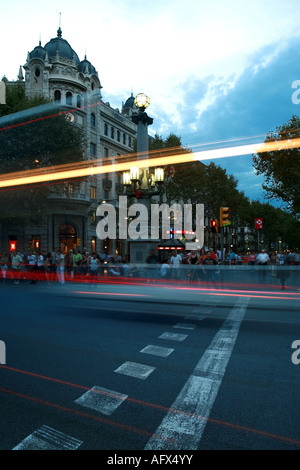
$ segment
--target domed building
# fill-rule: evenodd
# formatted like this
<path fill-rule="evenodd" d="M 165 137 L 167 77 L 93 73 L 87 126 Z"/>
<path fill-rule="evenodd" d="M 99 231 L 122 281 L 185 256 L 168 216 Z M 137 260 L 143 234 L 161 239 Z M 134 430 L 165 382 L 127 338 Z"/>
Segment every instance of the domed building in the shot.
<path fill-rule="evenodd" d="M 23 83 L 27 97 L 41 95 L 59 104 L 63 111 L 69 111 L 67 115 L 74 125 L 83 128 L 87 143 L 87 152 L 90 158 L 99 160 L 99 166 L 104 161 L 114 163 L 118 156 L 131 153 L 138 126 L 131 120 L 133 104 L 129 109 L 123 107 L 122 112 L 113 108 L 102 100 L 102 86 L 95 66 L 85 57 L 81 60 L 68 42 L 62 36 L 62 31 L 59 26 L 56 36 L 42 46 L 41 42 L 28 53 L 26 62 L 23 66 L 25 73 L 25 80 L 20 66 L 17 82 L 7 82 L 7 86 Z M 37 247 L 50 251 L 56 248 L 60 248 L 65 251 L 72 248 L 87 249 L 88 252 L 107 252 L 113 254 L 117 251 L 122 255 L 123 246 L 115 240 L 99 240 L 96 235 L 96 209 L 101 202 L 107 201 L 117 206 L 119 196 L 123 190 L 120 174 L 110 173 L 81 183 L 80 188 L 72 193 L 56 195 L 49 198 L 48 221 L 41 226 L 26 226 L 24 234 L 16 229 L 14 234 L 6 233 L 7 240 L 15 238 L 20 250 L 26 250 Z M 131 103 L 132 95 L 125 103 Z"/>

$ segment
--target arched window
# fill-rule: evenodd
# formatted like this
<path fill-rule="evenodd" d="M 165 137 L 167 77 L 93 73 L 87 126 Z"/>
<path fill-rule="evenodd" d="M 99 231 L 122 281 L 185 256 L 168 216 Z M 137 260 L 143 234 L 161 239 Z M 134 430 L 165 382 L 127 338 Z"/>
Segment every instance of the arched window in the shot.
<path fill-rule="evenodd" d="M 81 96 L 79 95 L 77 95 L 77 107 L 80 108 L 81 108 Z"/>
<path fill-rule="evenodd" d="M 72 94 L 71 92 L 67 92 L 66 95 L 66 104 L 68 105 L 72 105 Z"/>
<path fill-rule="evenodd" d="M 95 127 L 95 120 L 96 122 L 95 114 L 93 113 L 91 113 L 90 120 L 91 127 Z"/>
<path fill-rule="evenodd" d="M 59 90 L 55 90 L 54 96 L 55 102 L 61 102 L 61 92 Z"/>

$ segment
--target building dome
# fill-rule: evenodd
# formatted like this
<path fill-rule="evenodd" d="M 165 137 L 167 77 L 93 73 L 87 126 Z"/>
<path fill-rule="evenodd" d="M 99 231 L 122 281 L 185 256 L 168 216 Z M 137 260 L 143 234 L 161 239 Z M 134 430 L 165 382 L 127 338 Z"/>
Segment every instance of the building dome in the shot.
<path fill-rule="evenodd" d="M 39 44 L 39 45 L 34 48 L 29 54 L 29 58 L 31 59 L 35 58 L 39 58 L 43 60 L 45 59 L 46 54 L 46 50 L 42 47 L 40 43 Z"/>
<path fill-rule="evenodd" d="M 97 74 L 97 72 L 95 68 L 91 63 L 91 62 L 86 59 L 86 55 L 85 58 L 83 61 L 82 60 L 78 66 L 78 70 L 81 72 L 85 73 L 87 68 L 89 74 Z"/>
<path fill-rule="evenodd" d="M 136 107 L 134 103 L 135 97 L 134 98 L 133 93 L 131 93 L 131 95 L 126 101 L 123 107 L 123 109 L 130 108 L 134 108 Z"/>
<path fill-rule="evenodd" d="M 56 38 L 52 38 L 44 47 L 44 48 L 48 53 L 49 58 L 55 56 L 57 51 L 60 57 L 72 60 L 74 55 L 76 64 L 79 65 L 80 61 L 78 56 L 74 50 L 73 50 L 68 42 L 61 37 L 62 33 L 61 28 L 60 27 L 57 32 L 57 36 Z"/>

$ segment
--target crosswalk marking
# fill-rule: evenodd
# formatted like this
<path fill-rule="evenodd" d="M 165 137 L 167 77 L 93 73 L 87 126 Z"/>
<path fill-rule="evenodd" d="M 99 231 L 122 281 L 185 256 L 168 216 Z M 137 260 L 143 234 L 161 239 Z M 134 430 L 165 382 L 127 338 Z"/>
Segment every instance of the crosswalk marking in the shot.
<path fill-rule="evenodd" d="M 100 412 L 105 415 L 109 415 L 113 413 L 121 404 L 129 396 L 113 391 L 109 390 L 105 388 L 97 386 L 94 386 L 93 388 L 82 395 L 82 396 L 75 400 L 75 404 L 76 403 L 82 406 L 87 407 Z"/>
<path fill-rule="evenodd" d="M 159 336 L 160 339 L 170 340 L 179 341 L 184 341 L 188 335 L 183 334 L 179 334 L 170 332 L 166 332 Z"/>
<path fill-rule="evenodd" d="M 114 372 L 130 376 L 144 380 L 145 379 L 155 370 L 155 367 L 153 367 L 146 365 L 138 363 L 127 361 L 114 371 Z"/>
<path fill-rule="evenodd" d="M 212 312 L 212 308 L 208 308 L 202 307 L 203 308 L 199 307 L 201 308 L 196 308 L 192 310 L 192 314 L 195 315 L 199 314 L 200 315 L 210 314 Z"/>
<path fill-rule="evenodd" d="M 195 324 L 183 323 L 177 323 L 172 327 L 175 328 L 182 329 L 193 330 L 197 327 L 196 326 Z"/>
<path fill-rule="evenodd" d="M 139 352 L 143 353 L 150 354 L 163 357 L 168 357 L 174 350 L 173 348 L 161 347 L 163 346 L 148 345 Z"/>
<path fill-rule="evenodd" d="M 183 318 L 186 320 L 196 320 L 200 321 L 206 318 L 205 316 L 195 315 L 188 315 Z"/>
<path fill-rule="evenodd" d="M 162 450 L 166 449 L 173 450 L 197 450 L 211 410 L 217 395 L 243 319 L 245 314 L 249 298 L 239 298 L 222 326 L 213 339 L 208 348 L 200 359 L 193 372 L 172 405 L 170 410 L 146 445 L 144 450 Z"/>
<path fill-rule="evenodd" d="M 22 442 L 11 450 L 75 450 L 84 442 L 65 434 L 50 427 L 43 424 L 41 427 L 25 438 Z"/>

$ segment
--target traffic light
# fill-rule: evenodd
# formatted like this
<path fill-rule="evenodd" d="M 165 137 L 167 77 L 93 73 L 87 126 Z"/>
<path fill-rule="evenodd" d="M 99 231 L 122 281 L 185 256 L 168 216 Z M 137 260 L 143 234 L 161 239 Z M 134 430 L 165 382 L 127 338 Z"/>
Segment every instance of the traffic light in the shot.
<path fill-rule="evenodd" d="M 231 224 L 230 220 L 230 209 L 229 207 L 225 207 L 221 206 L 220 209 L 220 227 L 223 227 Z"/>
<path fill-rule="evenodd" d="M 212 233 L 218 233 L 218 220 L 216 219 L 211 219 L 210 222 L 210 229 Z"/>

